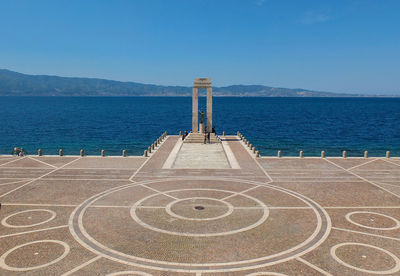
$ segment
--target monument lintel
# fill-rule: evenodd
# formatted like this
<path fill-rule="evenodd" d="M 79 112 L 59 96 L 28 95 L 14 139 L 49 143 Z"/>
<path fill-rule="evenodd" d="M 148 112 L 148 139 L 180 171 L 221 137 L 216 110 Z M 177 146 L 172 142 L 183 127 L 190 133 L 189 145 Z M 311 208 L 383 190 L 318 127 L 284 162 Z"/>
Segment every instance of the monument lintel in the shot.
<path fill-rule="evenodd" d="M 204 89 L 205 88 L 211 88 L 211 79 L 209 78 L 195 78 L 194 81 L 193 87 L 196 88 Z"/>

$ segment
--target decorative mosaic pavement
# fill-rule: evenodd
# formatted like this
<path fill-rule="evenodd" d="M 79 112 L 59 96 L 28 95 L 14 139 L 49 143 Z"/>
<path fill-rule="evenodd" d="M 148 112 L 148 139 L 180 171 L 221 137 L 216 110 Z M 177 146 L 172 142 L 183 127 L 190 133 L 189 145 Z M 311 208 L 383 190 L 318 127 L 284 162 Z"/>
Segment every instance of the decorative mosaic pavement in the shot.
<path fill-rule="evenodd" d="M 224 157 L 219 148 L 213 151 L 224 160 L 224 167 L 202 169 L 185 165 L 185 158 L 191 158 L 187 151 L 179 155 L 178 136 L 168 136 L 150 157 L 102 157 L 52 156 L 0 157 L 0 275 L 237 275 L 400 275 L 400 158 L 256 158 L 235 135 L 227 138 L 223 143 Z M 175 158 L 181 164 L 175 167 Z M 204 153 L 211 160 L 217 160 Z"/>

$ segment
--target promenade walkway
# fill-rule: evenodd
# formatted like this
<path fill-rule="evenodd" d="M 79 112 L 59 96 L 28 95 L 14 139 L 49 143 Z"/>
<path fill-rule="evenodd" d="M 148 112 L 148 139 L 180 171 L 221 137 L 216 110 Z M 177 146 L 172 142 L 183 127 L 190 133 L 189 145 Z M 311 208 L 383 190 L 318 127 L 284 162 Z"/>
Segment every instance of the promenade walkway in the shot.
<path fill-rule="evenodd" d="M 0 156 L 0 275 L 270 275 L 400 275 L 400 158 L 295 158 L 255 157 L 237 136 L 225 136 L 221 145 L 184 145 L 178 136 L 168 136 L 149 157 L 35 156 L 18 157 Z"/>

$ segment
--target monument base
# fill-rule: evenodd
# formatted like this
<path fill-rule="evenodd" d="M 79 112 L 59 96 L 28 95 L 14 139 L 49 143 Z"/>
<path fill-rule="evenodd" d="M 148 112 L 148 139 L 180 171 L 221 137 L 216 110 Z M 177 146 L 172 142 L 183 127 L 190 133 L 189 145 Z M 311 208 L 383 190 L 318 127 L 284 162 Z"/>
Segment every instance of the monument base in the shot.
<path fill-rule="evenodd" d="M 202 122 L 199 126 L 199 133 L 203 133 L 204 135 L 205 131 L 205 124 L 203 123 Z"/>

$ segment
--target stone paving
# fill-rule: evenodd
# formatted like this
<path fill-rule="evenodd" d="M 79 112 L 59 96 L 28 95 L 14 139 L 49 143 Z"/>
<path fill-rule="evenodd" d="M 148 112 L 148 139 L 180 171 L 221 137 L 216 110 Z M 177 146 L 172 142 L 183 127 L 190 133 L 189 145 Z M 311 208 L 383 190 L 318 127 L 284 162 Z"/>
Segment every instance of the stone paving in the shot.
<path fill-rule="evenodd" d="M 293 158 L 257 157 L 235 136 L 226 137 L 218 149 L 212 149 L 205 155 L 214 163 L 219 157 L 225 164 L 208 168 L 196 159 L 192 162 L 187 150 L 180 156 L 179 136 L 168 136 L 149 157 L 31 156 L 22 157 L 0 156 L 0 275 L 273 275 L 400 275 L 400 158 Z M 177 158 L 179 169 L 173 167 Z M 226 155 L 221 155 L 222 148 Z"/>
<path fill-rule="evenodd" d="M 215 168 L 220 169 L 224 169 L 231 168 L 221 143 L 210 144 L 198 143 L 182 143 L 181 148 L 176 156 L 170 155 L 172 159 L 176 159 L 171 168 L 177 169 L 181 168 L 182 169 L 198 168 L 205 169 L 211 169 Z"/>

